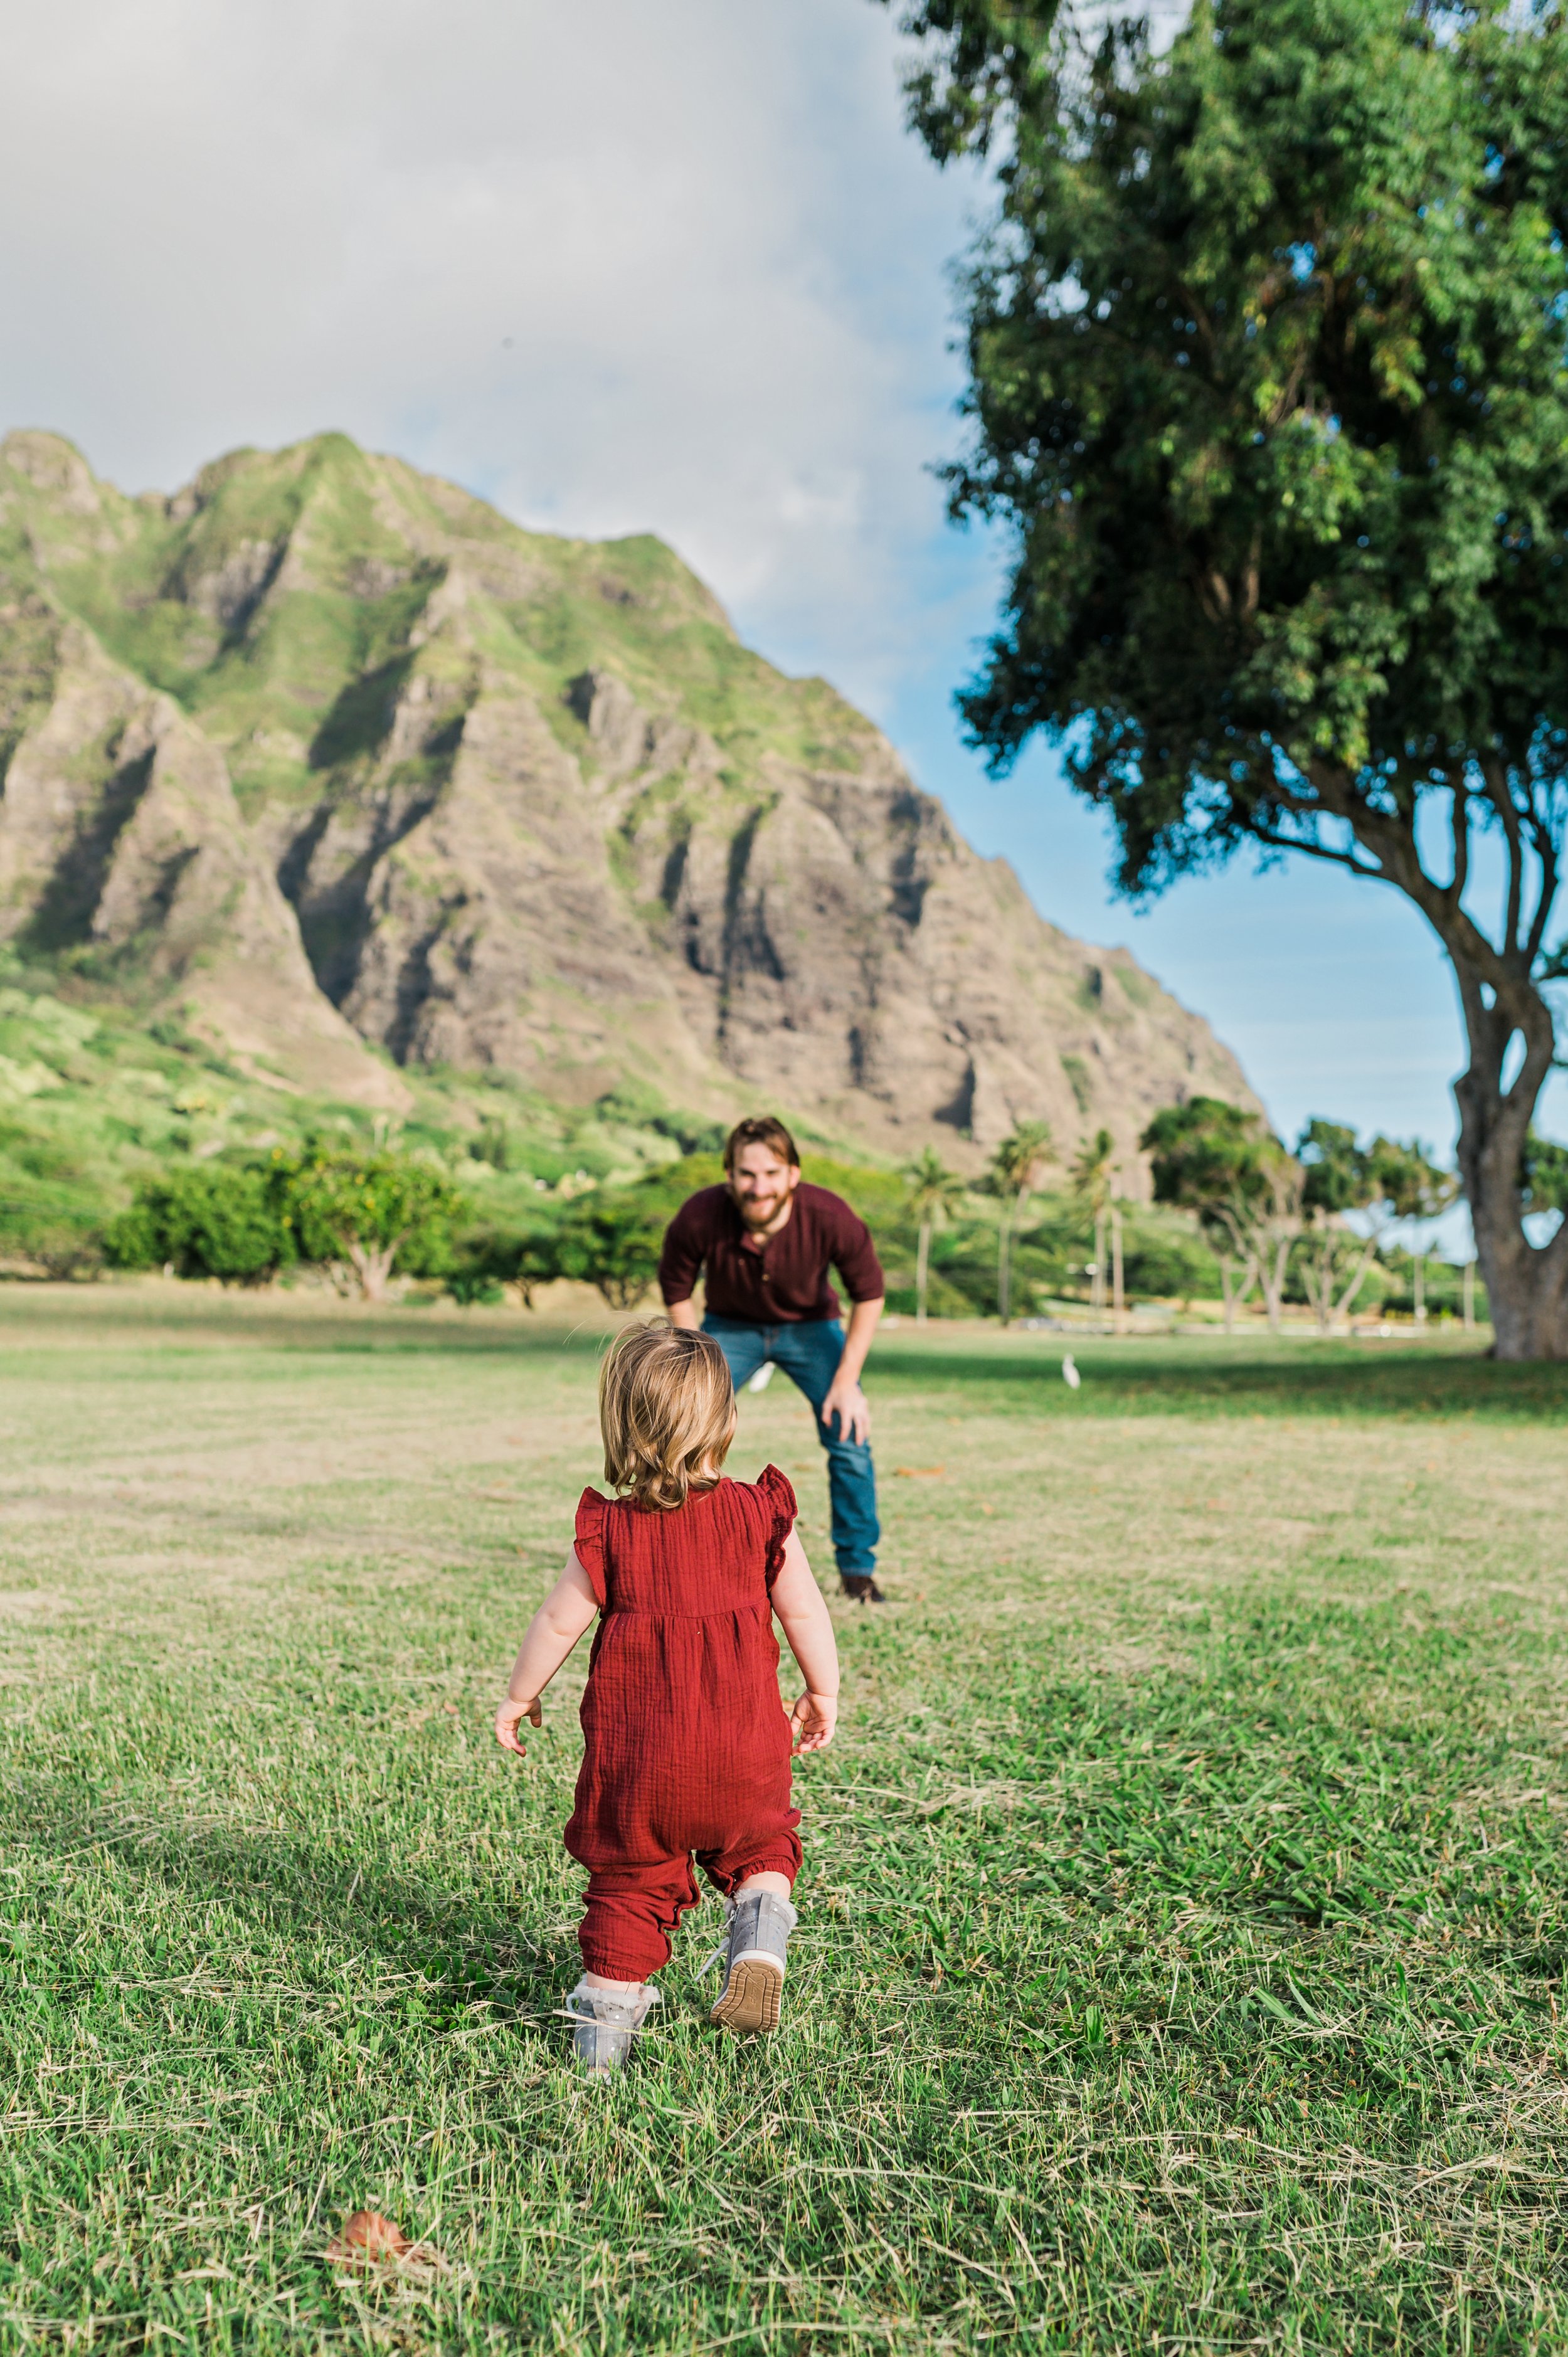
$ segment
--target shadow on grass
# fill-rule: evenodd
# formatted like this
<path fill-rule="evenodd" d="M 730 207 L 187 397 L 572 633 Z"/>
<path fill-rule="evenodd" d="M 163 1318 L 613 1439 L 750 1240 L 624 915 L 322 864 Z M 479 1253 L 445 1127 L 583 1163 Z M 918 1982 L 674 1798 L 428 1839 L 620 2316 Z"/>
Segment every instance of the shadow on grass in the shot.
<path fill-rule="evenodd" d="M 0 1833 L 9 1855 L 79 1865 L 96 1855 L 146 1889 L 163 1889 L 183 1902 L 168 1910 L 173 1950 L 183 1948 L 186 1925 L 194 1932 L 214 1902 L 232 1911 L 249 1926 L 258 1955 L 286 1945 L 292 1975 L 309 1974 L 305 1959 L 317 1953 L 321 1989 L 341 1994 L 343 1954 L 371 1954 L 396 1973 L 418 1977 L 417 1998 L 437 2028 L 478 2003 L 540 2021 L 553 2017 L 562 1999 L 564 1972 L 576 1977 L 576 1947 L 531 1942 L 510 1911 L 474 1891 L 450 1896 L 373 1855 L 353 1858 L 283 1832 L 245 1830 L 219 1823 L 160 1820 L 130 1805 L 100 1803 L 70 1777 L 16 1776 L 0 1805 Z M 55 1981 L 62 1996 L 74 1976 L 91 1992 L 102 1966 L 63 1949 L 55 1958 Z M 173 1956 L 148 1970 L 167 1977 L 178 1968 Z M 124 1968 L 133 1973 L 136 1960 L 127 1947 Z"/>
<path fill-rule="evenodd" d="M 993 1348 L 908 1346 L 896 1338 L 878 1346 L 873 1369 L 877 1386 L 924 1392 L 951 1384 L 1004 1412 L 1010 1407 L 1059 1418 L 1126 1415 L 1303 1415 L 1374 1419 L 1475 1419 L 1536 1424 L 1568 1422 L 1568 1363 L 1506 1364 L 1475 1354 L 1402 1344 L 1397 1356 L 1370 1346 L 1295 1343 L 1274 1347 L 1204 1341 L 1187 1345 L 1090 1343 L 1073 1346 L 1082 1388 L 1071 1390 L 1061 1377 L 1062 1341 L 1008 1344 L 1000 1338 Z"/>

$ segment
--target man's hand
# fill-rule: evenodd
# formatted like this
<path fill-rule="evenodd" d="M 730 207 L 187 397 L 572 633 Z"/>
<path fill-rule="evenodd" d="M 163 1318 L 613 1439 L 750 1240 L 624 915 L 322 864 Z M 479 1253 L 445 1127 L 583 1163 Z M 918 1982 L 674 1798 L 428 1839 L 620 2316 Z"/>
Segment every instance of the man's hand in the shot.
<path fill-rule="evenodd" d="M 836 1697 L 808 1691 L 798 1699 L 789 1717 L 792 1754 L 822 1749 L 831 1743 L 835 1729 L 838 1706 Z"/>
<path fill-rule="evenodd" d="M 863 1444 L 869 1437 L 870 1421 L 869 1405 L 858 1381 L 852 1378 L 846 1381 L 842 1372 L 835 1377 L 823 1400 L 821 1412 L 821 1422 L 832 1436 Z M 834 1416 L 838 1418 L 838 1430 L 834 1435 Z"/>
<path fill-rule="evenodd" d="M 536 1696 L 527 1700 L 514 1701 L 509 1697 L 498 1709 L 494 1725 L 496 1738 L 501 1746 L 521 1757 L 526 1757 L 525 1747 L 518 1740 L 517 1732 L 521 1721 L 526 1717 L 535 1729 L 542 1726 L 542 1701 Z"/>

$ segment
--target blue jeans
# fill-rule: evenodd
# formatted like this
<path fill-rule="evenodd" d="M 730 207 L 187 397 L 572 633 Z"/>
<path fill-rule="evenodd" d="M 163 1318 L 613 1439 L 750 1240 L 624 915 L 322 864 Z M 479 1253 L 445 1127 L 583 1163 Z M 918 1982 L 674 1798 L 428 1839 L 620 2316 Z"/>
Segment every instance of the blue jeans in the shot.
<path fill-rule="evenodd" d="M 839 1320 L 813 1320 L 767 1327 L 708 1315 L 702 1329 L 721 1344 L 736 1393 L 766 1361 L 773 1361 L 788 1374 L 809 1401 L 817 1418 L 818 1437 L 827 1454 L 832 1542 L 841 1576 L 868 1576 L 874 1572 L 880 1532 L 876 1508 L 875 1470 L 869 1444 L 843 1437 L 836 1410 L 832 1431 L 822 1422 L 821 1406 L 836 1373 L 843 1350 L 844 1329 Z"/>

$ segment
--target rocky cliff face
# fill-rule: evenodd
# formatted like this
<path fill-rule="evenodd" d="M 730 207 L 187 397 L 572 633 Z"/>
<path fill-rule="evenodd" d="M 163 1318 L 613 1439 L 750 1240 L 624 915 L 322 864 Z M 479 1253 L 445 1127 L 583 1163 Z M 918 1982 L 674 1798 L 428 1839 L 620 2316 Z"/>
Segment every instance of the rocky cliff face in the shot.
<path fill-rule="evenodd" d="M 932 1138 L 971 1162 L 1020 1117 L 1049 1119 L 1062 1146 L 1103 1123 L 1127 1148 L 1152 1110 L 1197 1091 L 1252 1102 L 1235 1060 L 1125 954 L 1087 949 L 1040 920 L 1004 862 L 979 859 L 868 722 L 820 681 L 788 681 L 739 644 L 709 593 L 654 539 L 585 544 L 521 532 L 476 499 L 336 437 L 218 461 L 175 498 L 124 499 L 56 436 L 25 432 L 0 447 L 0 933 L 113 987 L 171 1002 L 258 1070 L 321 1092 L 395 1104 L 407 1063 L 499 1067 L 577 1103 L 632 1080 L 710 1116 L 775 1103 L 843 1139 L 902 1152 Z"/>

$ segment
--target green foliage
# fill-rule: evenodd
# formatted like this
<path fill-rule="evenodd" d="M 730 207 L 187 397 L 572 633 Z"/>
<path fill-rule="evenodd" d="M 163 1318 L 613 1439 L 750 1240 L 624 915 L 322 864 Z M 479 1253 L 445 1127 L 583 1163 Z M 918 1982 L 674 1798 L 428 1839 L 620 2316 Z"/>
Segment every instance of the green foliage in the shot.
<path fill-rule="evenodd" d="M 620 1311 L 635 1307 L 650 1289 L 656 1275 L 668 1213 L 662 1190 L 639 1189 L 588 1197 L 570 1208 L 555 1236 L 555 1265 L 561 1275 L 594 1284 L 609 1306 Z"/>
<path fill-rule="evenodd" d="M 1140 1144 L 1150 1156 L 1155 1201 L 1194 1211 L 1208 1234 L 1235 1248 L 1238 1220 L 1268 1198 L 1266 1166 L 1281 1150 L 1258 1115 L 1220 1100 L 1200 1095 L 1158 1114 L 1144 1132 Z"/>
<path fill-rule="evenodd" d="M 989 1175 L 991 1186 L 1002 1202 L 1002 1215 L 998 1222 L 996 1300 L 998 1314 L 1004 1326 L 1009 1322 L 1012 1309 L 1012 1239 L 1015 1226 L 1047 1164 L 1055 1158 L 1049 1125 L 1036 1121 L 1018 1122 L 993 1152 Z"/>
<path fill-rule="evenodd" d="M 1004 1199 L 1020 1205 L 1038 1184 L 1043 1171 L 1054 1158 L 1050 1126 L 1042 1121 L 1017 1122 L 1008 1135 L 1002 1140 L 991 1157 L 991 1174 L 995 1191 Z"/>
<path fill-rule="evenodd" d="M 139 1271 L 170 1265 L 182 1278 L 217 1278 L 227 1284 L 264 1285 L 299 1257 L 291 1199 L 297 1170 L 292 1161 L 279 1154 L 264 1161 L 228 1164 L 209 1162 L 177 1170 L 143 1183 L 131 1207 L 110 1222 L 103 1238 L 104 1257 L 112 1267 Z"/>
<path fill-rule="evenodd" d="M 1530 1212 L 1552 1211 L 1568 1213 L 1568 1147 L 1543 1137 L 1532 1129 L 1527 1138 L 1520 1176 L 1521 1199 Z"/>
<path fill-rule="evenodd" d="M 1150 1155 L 1155 1200 L 1193 1210 L 1219 1266 L 1229 1329 L 1233 1308 L 1256 1281 L 1262 1288 L 1272 1328 L 1278 1328 L 1294 1244 L 1300 1232 L 1305 1173 L 1259 1116 L 1220 1101 L 1200 1096 L 1160 1113 L 1144 1132 L 1141 1144 Z"/>
<path fill-rule="evenodd" d="M 1359 1147 L 1355 1128 L 1314 1117 L 1305 1125 L 1295 1149 L 1305 1174 L 1304 1200 L 1308 1211 L 1339 1219 L 1348 1211 L 1365 1209 L 1376 1200 L 1379 1186 L 1373 1151 Z"/>
<path fill-rule="evenodd" d="M 917 1261 L 913 1304 L 917 1318 L 923 1322 L 929 1314 L 929 1251 L 932 1232 L 954 1216 L 964 1196 L 963 1182 L 941 1162 L 934 1148 L 929 1146 L 904 1170 L 908 1212 L 918 1229 Z"/>
<path fill-rule="evenodd" d="M 1125 1284 L 1129 1297 L 1180 1301 L 1213 1297 L 1219 1293 L 1218 1270 L 1213 1254 L 1195 1232 L 1145 1231 L 1130 1222 L 1124 1259 Z"/>
<path fill-rule="evenodd" d="M 1252 843 L 1334 860 L 1405 892 L 1437 932 L 1459 980 L 1471 1063 L 1459 1091 L 1461 1158 L 1507 1356 L 1568 1349 L 1562 1277 L 1568 1235 L 1537 1252 L 1523 1240 L 1513 1174 L 1555 1041 L 1541 988 L 1568 809 L 1568 375 L 1562 352 L 1568 298 L 1568 41 L 1558 7 L 1433 9 L 1402 0 L 1208 0 L 1159 59 L 1143 23 L 1119 26 L 1088 59 L 1038 17 L 972 0 L 934 0 L 912 12 L 936 59 L 913 92 L 918 125 L 940 156 L 1006 134 L 1000 217 L 967 282 L 972 449 L 951 472 L 954 511 L 1009 522 L 1017 555 L 1003 626 L 963 706 L 973 739 L 1004 767 L 1036 728 L 1068 746 L 1075 781 L 1116 823 L 1123 888 L 1146 893 Z M 1466 896 L 1476 836 L 1491 833 L 1506 871 L 1502 921 L 1488 934 Z"/>
<path fill-rule="evenodd" d="M 597 1101 L 596 1110 L 602 1117 L 630 1128 L 644 1128 L 672 1142 L 683 1156 L 720 1157 L 728 1133 L 726 1125 L 696 1117 L 680 1108 L 671 1106 L 654 1089 L 626 1081 Z"/>
<path fill-rule="evenodd" d="M 452 1222 L 464 1200 L 439 1167 L 413 1157 L 387 1151 L 366 1155 L 317 1150 L 306 1158 L 291 1184 L 290 1205 L 302 1256 L 317 1263 L 349 1263 L 354 1269 L 368 1297 L 379 1297 L 395 1265 L 413 1275 L 443 1275 L 450 1265 Z"/>
<path fill-rule="evenodd" d="M 1089 719 L 1077 774 L 1118 813 L 1129 884 L 1146 885 L 1257 827 L 1273 835 L 1311 807 L 1316 765 L 1333 761 L 1376 803 L 1380 774 L 1417 792 L 1449 748 L 1527 750 L 1546 714 L 1568 729 L 1568 694 L 1557 654 L 1568 500 L 1568 407 L 1559 315 L 1568 286 L 1549 141 L 1568 121 L 1561 42 L 1541 30 L 1509 33 L 1491 8 L 1441 38 L 1404 0 L 1217 0 L 1157 64 L 1134 29 L 1106 42 L 1080 89 L 1037 80 L 1014 118 L 1019 152 L 1004 177 L 1004 227 L 970 285 L 976 455 L 954 480 L 959 502 L 1012 515 L 1023 537 L 1010 628 L 967 709 L 981 740 L 1004 756 L 1038 725 L 1059 733 Z"/>
<path fill-rule="evenodd" d="M 1437 1218 L 1454 1200 L 1456 1187 L 1453 1177 L 1437 1168 L 1427 1150 L 1418 1143 L 1398 1144 L 1379 1137 L 1371 1150 L 1375 1199 L 1384 1203 L 1394 1220 L 1422 1222 Z"/>
<path fill-rule="evenodd" d="M 1075 1157 L 1070 1174 L 1073 1191 L 1098 1221 L 1109 1208 L 1115 1189 L 1115 1146 L 1110 1131 L 1101 1127 L 1091 1139 L 1086 1139 Z"/>
<path fill-rule="evenodd" d="M 460 1304 L 499 1304 L 509 1286 L 517 1291 L 525 1308 L 532 1308 L 535 1289 L 564 1273 L 561 1266 L 557 1231 L 538 1225 L 525 1231 L 479 1226 L 464 1230 L 454 1238 L 446 1276 L 446 1288 Z"/>
<path fill-rule="evenodd" d="M 1407 1152 L 1379 1136 L 1367 1149 L 1359 1146 L 1354 1128 L 1315 1117 L 1305 1125 L 1295 1149 L 1304 1173 L 1303 1198 L 1306 1230 L 1296 1248 L 1291 1271 L 1297 1297 L 1306 1299 L 1316 1310 L 1320 1330 L 1326 1332 L 1355 1306 L 1370 1272 L 1377 1246 L 1377 1227 L 1369 1222 L 1362 1232 L 1347 1225 L 1347 1213 L 1369 1211 L 1382 1203 L 1389 1189 L 1403 1189 L 1409 1175 Z"/>

